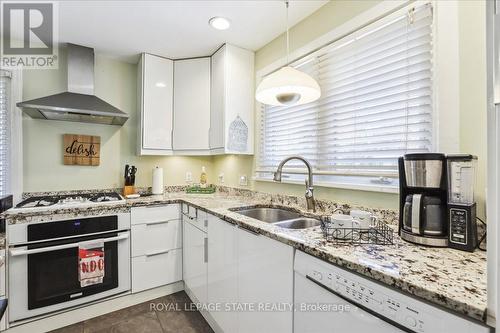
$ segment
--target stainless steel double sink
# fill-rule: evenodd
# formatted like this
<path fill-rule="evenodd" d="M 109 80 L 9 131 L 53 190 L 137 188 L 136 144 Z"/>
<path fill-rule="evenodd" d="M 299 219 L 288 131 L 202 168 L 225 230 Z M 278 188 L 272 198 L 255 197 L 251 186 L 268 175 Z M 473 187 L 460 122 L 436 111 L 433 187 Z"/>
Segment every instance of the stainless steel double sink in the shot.
<path fill-rule="evenodd" d="M 322 223 L 318 219 L 305 217 L 298 213 L 284 209 L 278 208 L 258 207 L 256 208 L 251 208 L 239 210 L 235 210 L 236 213 L 249 217 L 287 229 L 304 229 L 318 226 Z"/>

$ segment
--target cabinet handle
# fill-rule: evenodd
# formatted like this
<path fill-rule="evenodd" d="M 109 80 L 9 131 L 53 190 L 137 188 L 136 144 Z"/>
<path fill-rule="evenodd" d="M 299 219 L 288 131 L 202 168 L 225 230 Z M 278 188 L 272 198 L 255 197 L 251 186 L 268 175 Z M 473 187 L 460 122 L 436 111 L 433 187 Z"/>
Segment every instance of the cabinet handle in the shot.
<path fill-rule="evenodd" d="M 161 250 L 161 251 L 150 253 L 149 253 L 144 256 L 149 257 L 160 255 L 163 254 L 170 252 L 170 250 Z"/>
<path fill-rule="evenodd" d="M 48 247 L 37 248 L 28 250 L 25 246 L 21 248 L 11 248 L 9 251 L 11 256 L 17 256 L 26 255 L 56 251 L 64 249 L 76 248 L 82 245 L 82 244 L 86 244 L 98 242 L 108 242 L 124 240 L 129 238 L 129 232 L 124 232 L 116 236 L 112 237 L 95 239 L 88 241 L 77 242 L 68 244 L 57 245 Z"/>
<path fill-rule="evenodd" d="M 240 229 L 252 234 L 258 236 L 260 236 L 260 233 L 246 228 L 242 226 L 240 226 Z"/>
<path fill-rule="evenodd" d="M 205 219 L 204 222 L 205 229 L 206 228 L 208 227 L 208 219 Z"/>
<path fill-rule="evenodd" d="M 165 221 L 160 221 L 145 223 L 146 227 L 147 226 L 153 225 L 164 224 L 168 223 L 173 220 L 167 220 Z"/>
<path fill-rule="evenodd" d="M 206 236 L 204 239 L 204 263 L 207 263 L 208 261 L 208 239 Z"/>
<path fill-rule="evenodd" d="M 171 204 L 158 203 L 157 204 L 153 204 L 141 206 L 140 208 L 151 208 L 166 207 L 170 205 Z"/>

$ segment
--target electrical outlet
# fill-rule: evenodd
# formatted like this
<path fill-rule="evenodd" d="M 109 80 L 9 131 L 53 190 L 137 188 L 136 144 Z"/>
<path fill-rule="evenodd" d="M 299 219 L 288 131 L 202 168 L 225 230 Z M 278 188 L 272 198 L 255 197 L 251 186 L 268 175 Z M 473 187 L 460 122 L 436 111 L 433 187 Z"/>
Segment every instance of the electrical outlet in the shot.
<path fill-rule="evenodd" d="M 244 186 L 248 186 L 248 179 L 246 175 L 241 175 L 239 179 L 239 185 Z"/>
<path fill-rule="evenodd" d="M 219 184 L 224 184 L 224 175 L 225 177 L 224 173 L 220 173 L 218 176 Z"/>
<path fill-rule="evenodd" d="M 185 179 L 187 183 L 192 183 L 193 179 L 192 181 L 192 173 L 189 171 L 186 172 L 186 177 Z"/>

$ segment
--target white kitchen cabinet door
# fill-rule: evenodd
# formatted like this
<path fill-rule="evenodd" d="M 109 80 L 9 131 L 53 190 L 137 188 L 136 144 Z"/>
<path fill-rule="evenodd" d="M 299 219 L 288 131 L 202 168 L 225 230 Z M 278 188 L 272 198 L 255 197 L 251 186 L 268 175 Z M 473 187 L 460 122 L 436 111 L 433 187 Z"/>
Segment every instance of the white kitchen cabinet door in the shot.
<path fill-rule="evenodd" d="M 213 154 L 253 154 L 253 140 L 255 106 L 254 99 L 255 84 L 254 79 L 254 52 L 228 44 L 224 44 L 211 58 L 212 67 L 211 88 L 210 148 Z"/>
<path fill-rule="evenodd" d="M 173 104 L 173 61 L 168 59 L 148 54 L 142 54 L 138 67 L 138 81 L 140 118 L 138 132 L 138 155 L 172 155 L 172 149 Z"/>
<path fill-rule="evenodd" d="M 254 304 L 257 310 L 261 306 L 268 306 L 284 304 L 293 304 L 293 248 L 282 243 L 261 235 L 257 235 L 239 227 L 237 231 L 238 263 L 238 288 L 239 302 L 243 304 Z M 293 317 L 293 311 L 244 311 L 238 313 L 238 333 L 266 332 L 281 333 L 292 333 Z"/>
<path fill-rule="evenodd" d="M 200 155 L 209 153 L 210 103 L 210 57 L 199 58 L 179 60 L 174 60 L 174 106 L 173 147 L 177 154 L 181 154 L 185 155 L 194 154 Z"/>
<path fill-rule="evenodd" d="M 237 312 L 233 311 L 229 311 L 228 307 L 238 302 L 237 277 L 237 227 L 214 216 L 209 215 L 208 232 L 208 300 L 209 304 L 220 304 L 222 311 L 214 311 L 210 313 L 221 329 L 225 332 L 232 333 L 237 331 Z"/>
<path fill-rule="evenodd" d="M 211 95 L 210 104 L 211 102 L 210 111 L 211 112 L 210 119 L 210 149 L 224 149 L 224 124 L 225 100 L 226 95 L 225 88 L 225 77 L 226 73 L 225 68 L 225 62 L 226 46 L 224 45 L 215 53 L 211 56 Z"/>
<path fill-rule="evenodd" d="M 186 286 L 192 293 L 196 297 L 196 301 L 203 303 L 207 302 L 207 254 L 208 241 L 207 234 L 187 222 L 183 222 L 183 278 Z"/>

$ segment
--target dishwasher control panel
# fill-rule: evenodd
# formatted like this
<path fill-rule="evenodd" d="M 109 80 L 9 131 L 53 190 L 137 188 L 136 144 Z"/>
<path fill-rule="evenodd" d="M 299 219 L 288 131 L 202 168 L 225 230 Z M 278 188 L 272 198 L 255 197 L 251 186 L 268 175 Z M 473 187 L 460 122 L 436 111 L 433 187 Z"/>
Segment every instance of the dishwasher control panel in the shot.
<path fill-rule="evenodd" d="M 419 300 L 416 296 L 408 295 L 377 282 L 311 256 L 300 251 L 296 251 L 294 268 L 295 272 L 324 287 L 325 292 L 330 292 L 342 298 L 349 303 L 384 319 L 395 326 L 403 327 L 408 330 L 419 333 L 452 331 L 456 333 L 469 333 L 473 332 L 484 333 L 491 331 L 484 325 L 454 314 L 437 306 L 433 306 L 426 302 Z"/>
<path fill-rule="evenodd" d="M 360 282 L 358 277 L 352 279 L 347 272 L 336 271 L 336 272 L 320 270 L 316 267 L 310 269 L 308 276 L 316 282 L 321 284 L 330 289 L 342 297 L 349 300 L 360 307 L 372 311 L 385 317 L 389 320 L 417 332 L 425 332 L 426 313 L 414 306 L 410 306 L 397 298 L 391 297 L 382 292 L 375 286 L 370 286 L 366 283 Z"/>

